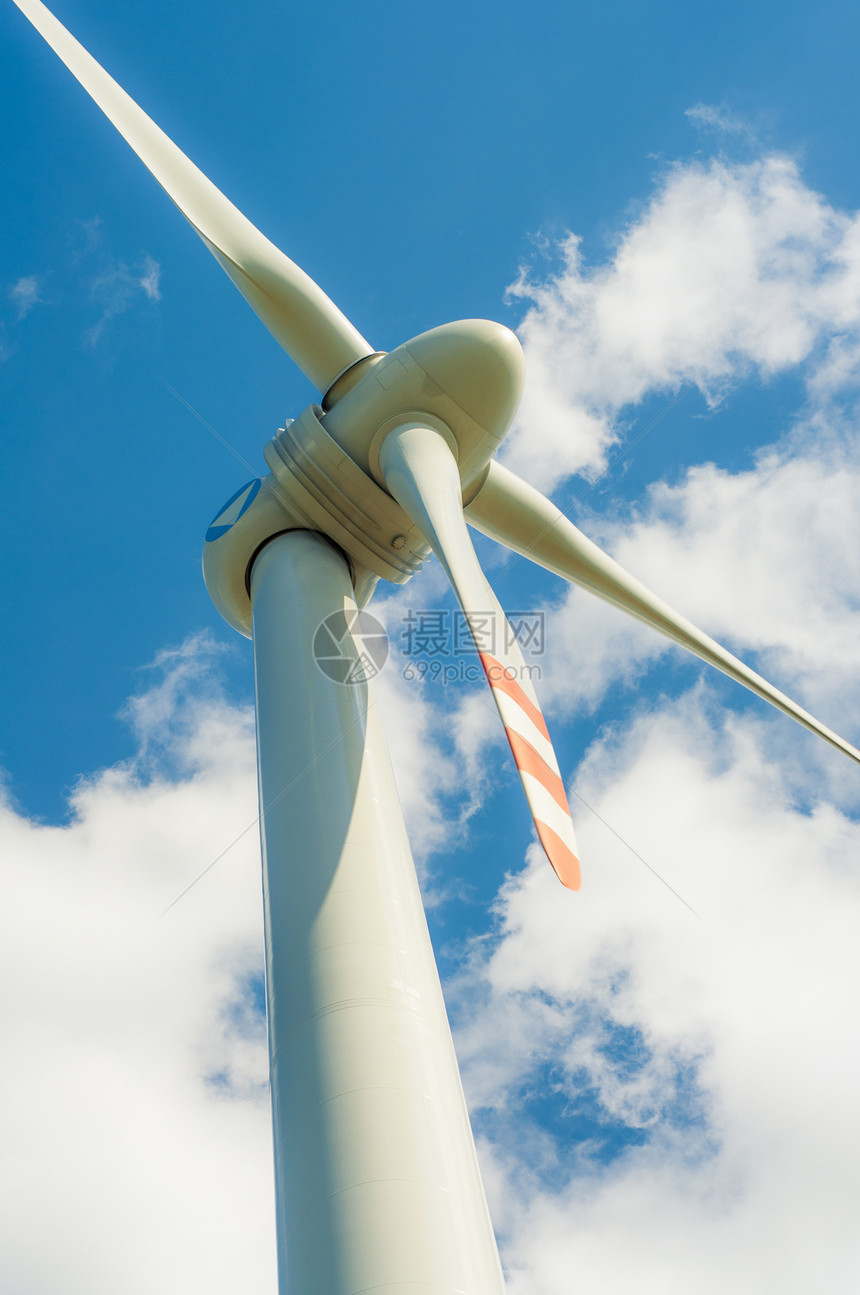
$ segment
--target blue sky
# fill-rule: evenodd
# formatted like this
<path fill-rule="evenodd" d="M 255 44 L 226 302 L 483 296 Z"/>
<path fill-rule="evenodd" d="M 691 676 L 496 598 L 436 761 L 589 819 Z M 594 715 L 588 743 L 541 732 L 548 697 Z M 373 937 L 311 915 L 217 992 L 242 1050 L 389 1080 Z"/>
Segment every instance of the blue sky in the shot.
<path fill-rule="evenodd" d="M 856 401 L 860 351 L 860 176 L 850 163 L 858 114 L 856 6 L 612 4 L 589 10 L 552 4 L 244 6 L 126 3 L 118 10 L 78 0 L 54 12 L 251 220 L 316 279 L 379 350 L 450 319 L 485 315 L 521 331 L 531 378 L 505 454 L 621 562 L 850 740 L 860 735 Z M 12 4 L 4 7 L 0 371 L 3 387 L 4 714 L 0 750 L 6 781 L 8 1038 L 19 1062 L 8 1081 L 17 1235 L 4 1285 L 37 1294 L 74 1274 L 68 1290 L 185 1290 L 204 1249 L 206 1288 L 272 1289 L 267 1121 L 257 979 L 259 939 L 248 645 L 219 621 L 200 580 L 201 538 L 214 512 L 261 465 L 264 441 L 315 396 L 135 157 Z M 543 694 L 582 840 L 585 890 L 565 897 L 536 856 L 507 756 L 477 693 L 407 685 L 397 652 L 380 683 L 404 801 L 423 874 L 511 1291 L 566 1292 L 575 1267 L 583 1291 L 670 1290 L 852 1290 L 860 1265 L 849 1200 L 857 1148 L 856 1061 L 843 1037 L 856 975 L 858 777 L 849 762 L 611 612 L 480 545 L 503 604 L 547 614 Z M 451 607 L 437 570 L 380 603 L 395 640 L 407 607 Z M 47 1204 L 57 1245 L 33 1258 L 39 1184 L 60 1160 Z M 157 914 L 243 831 L 241 839 L 162 923 Z M 148 1268 L 134 1277 L 138 1212 L 150 1219 Z M 106 1258 L 91 1216 L 112 1219 L 116 1238 Z M 591 490 L 588 484 L 653 421 L 644 438 Z M 146 1136 L 129 1134 L 120 1113 L 133 1103 Z M 44 1069 L 68 1075 L 62 1109 Z M 140 1009 L 116 1032 L 116 1012 L 129 1000 Z M 693 906 L 696 916 L 653 876 L 643 859 Z"/>

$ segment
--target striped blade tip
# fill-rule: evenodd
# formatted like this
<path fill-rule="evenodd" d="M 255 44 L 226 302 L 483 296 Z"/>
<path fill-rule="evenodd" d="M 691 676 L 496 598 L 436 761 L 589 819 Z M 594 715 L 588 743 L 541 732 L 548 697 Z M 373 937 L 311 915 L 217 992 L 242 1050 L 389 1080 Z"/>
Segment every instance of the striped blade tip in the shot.
<path fill-rule="evenodd" d="M 581 872 L 579 859 L 575 855 L 552 829 L 542 822 L 535 820 L 535 826 L 541 843 L 549 861 L 560 881 L 567 889 L 579 890 L 581 883 Z"/>

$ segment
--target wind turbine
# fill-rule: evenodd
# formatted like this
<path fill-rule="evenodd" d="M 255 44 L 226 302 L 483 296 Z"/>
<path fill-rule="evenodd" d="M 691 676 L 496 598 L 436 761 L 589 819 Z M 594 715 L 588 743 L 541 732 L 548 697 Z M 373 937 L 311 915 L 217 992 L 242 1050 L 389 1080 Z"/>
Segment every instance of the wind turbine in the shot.
<path fill-rule="evenodd" d="M 500 1293 L 503 1279 L 480 1176 L 439 981 L 371 682 L 361 670 L 361 615 L 379 579 L 404 584 L 434 550 L 462 606 L 511 747 L 538 836 L 560 880 L 572 890 L 579 886 L 579 864 L 563 783 L 543 716 L 518 645 L 472 549 L 466 523 L 626 611 L 714 665 L 859 762 L 858 752 L 661 601 L 588 540 L 552 503 L 493 459 L 518 405 L 524 362 L 516 337 L 497 323 L 472 320 L 442 325 L 384 354 L 375 351 L 309 277 L 267 240 L 211 184 L 38 1 L 14 0 L 150 169 L 283 348 L 319 389 L 321 400 L 280 431 L 264 452 L 270 475 L 244 485 L 218 512 L 205 537 L 204 574 L 212 599 L 227 621 L 254 641 L 263 860 L 267 1007 L 273 1106 L 280 1283 L 295 1295 L 359 1295 L 359 1291 Z M 347 658 L 346 684 L 318 666 L 321 626 Z"/>

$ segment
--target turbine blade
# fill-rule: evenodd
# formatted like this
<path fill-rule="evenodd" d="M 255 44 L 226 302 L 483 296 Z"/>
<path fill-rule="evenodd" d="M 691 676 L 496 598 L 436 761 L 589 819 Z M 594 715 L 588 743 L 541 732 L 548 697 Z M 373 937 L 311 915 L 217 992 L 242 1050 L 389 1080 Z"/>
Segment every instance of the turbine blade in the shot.
<path fill-rule="evenodd" d="M 211 251 L 276 340 L 323 394 L 344 369 L 374 351 L 315 282 L 261 234 L 177 147 L 38 0 L 14 1 L 134 150 Z"/>
<path fill-rule="evenodd" d="M 571 890 L 580 888 L 580 870 L 574 832 L 562 777 L 541 709 L 515 635 L 480 566 L 469 537 L 462 510 L 461 485 L 455 458 L 441 434 L 419 424 L 407 424 L 389 433 L 380 451 L 380 465 L 388 490 L 415 523 L 434 550 L 446 572 L 463 611 L 504 726 L 541 844 L 560 881 Z"/>
<path fill-rule="evenodd" d="M 860 751 L 829 729 L 651 592 L 583 534 L 549 499 L 501 465 L 492 461 L 487 481 L 465 511 L 468 521 L 485 534 L 562 577 L 594 593 L 652 627 L 758 695 L 859 763 Z"/>

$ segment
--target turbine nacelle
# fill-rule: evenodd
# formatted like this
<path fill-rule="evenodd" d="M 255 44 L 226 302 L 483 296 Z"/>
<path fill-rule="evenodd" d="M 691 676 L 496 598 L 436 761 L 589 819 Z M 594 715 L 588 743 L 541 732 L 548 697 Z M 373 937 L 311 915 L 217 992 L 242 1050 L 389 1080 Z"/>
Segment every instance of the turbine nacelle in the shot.
<path fill-rule="evenodd" d="M 517 336 L 501 324 L 485 320 L 465 320 L 448 323 L 421 334 L 388 353 L 365 357 L 340 376 L 323 398 L 323 423 L 328 433 L 366 473 L 383 485 L 379 464 L 380 447 L 387 434 L 406 420 L 428 420 L 447 438 L 456 458 L 464 491 L 484 472 L 510 426 L 521 397 L 525 370 L 524 356 Z"/>
<path fill-rule="evenodd" d="M 433 429 L 444 439 L 457 463 L 461 493 L 468 502 L 480 489 L 493 456 L 510 425 L 520 399 L 524 375 L 524 358 L 518 339 L 510 330 L 490 320 L 463 320 L 439 326 L 386 353 L 373 353 L 350 366 L 330 387 L 321 406 L 312 405 L 280 431 L 264 451 L 271 473 L 257 496 L 243 507 L 242 492 L 226 504 L 211 527 L 204 553 L 204 575 L 208 590 L 224 618 L 247 637 L 252 631 L 248 573 L 253 559 L 270 537 L 293 528 L 313 528 L 337 544 L 350 560 L 358 604 L 366 602 L 378 578 L 402 584 L 417 571 L 430 550 L 424 536 L 389 492 L 379 463 L 383 442 L 396 430 L 412 423 Z"/>

